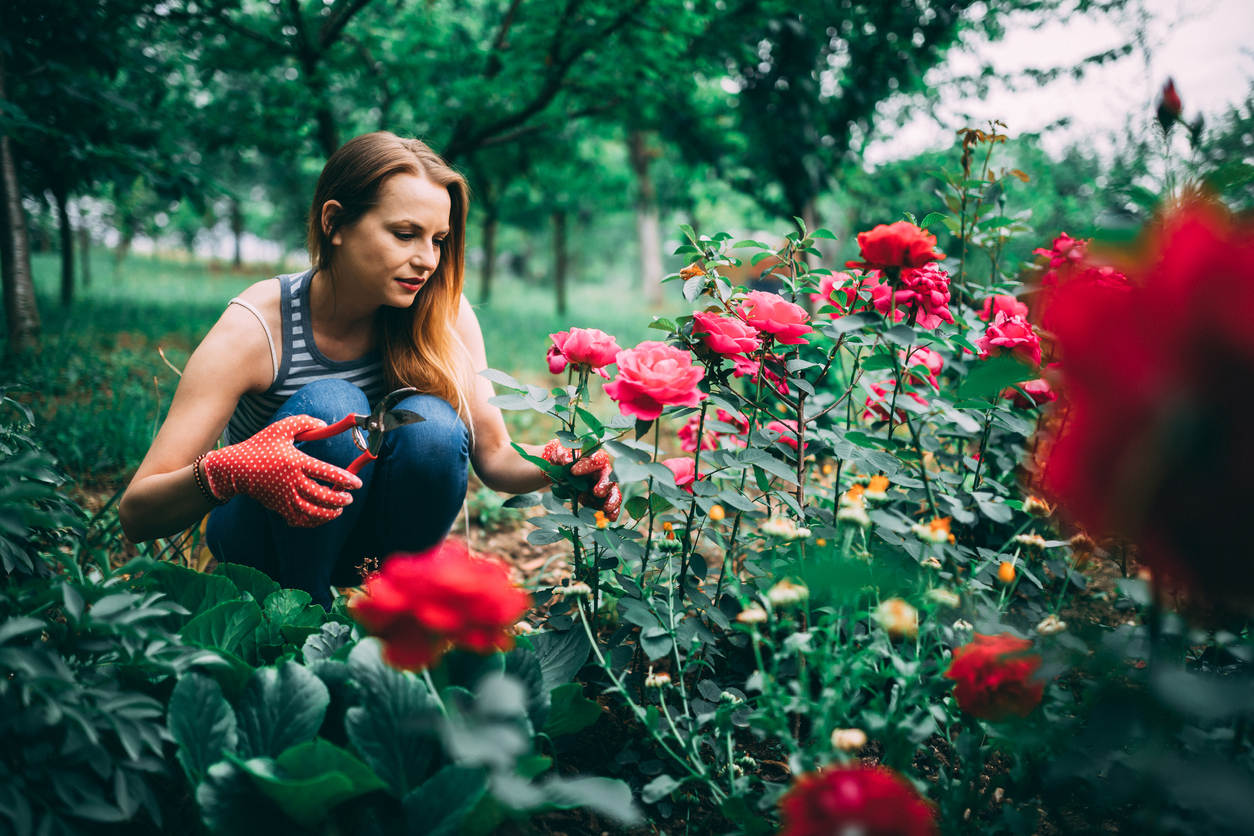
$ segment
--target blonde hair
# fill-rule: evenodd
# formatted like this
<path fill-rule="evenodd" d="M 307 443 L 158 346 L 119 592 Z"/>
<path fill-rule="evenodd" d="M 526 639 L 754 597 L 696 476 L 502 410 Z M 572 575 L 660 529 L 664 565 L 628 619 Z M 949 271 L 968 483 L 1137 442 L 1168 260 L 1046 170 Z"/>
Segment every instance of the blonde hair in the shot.
<path fill-rule="evenodd" d="M 354 137 L 331 156 L 319 177 L 309 217 L 308 246 L 314 268 L 328 277 L 334 290 L 333 239 L 338 232 L 358 222 L 378 201 L 379 190 L 387 179 L 401 173 L 413 174 L 447 190 L 451 200 L 449 234 L 442 240 L 439 266 L 408 308 L 383 307 L 379 315 L 385 372 L 392 388 L 410 386 L 448 401 L 471 428 L 467 399 L 469 354 L 455 330 L 464 282 L 465 249 L 469 188 L 465 179 L 422 141 L 381 131 Z M 343 207 L 332 215 L 325 229 L 322 222 L 322 207 L 332 199 Z"/>

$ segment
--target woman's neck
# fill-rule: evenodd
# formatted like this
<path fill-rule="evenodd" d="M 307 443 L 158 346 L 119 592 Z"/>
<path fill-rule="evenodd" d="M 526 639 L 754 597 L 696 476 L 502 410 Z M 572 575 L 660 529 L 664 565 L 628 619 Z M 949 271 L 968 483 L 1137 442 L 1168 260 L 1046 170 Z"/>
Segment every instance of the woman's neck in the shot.
<path fill-rule="evenodd" d="M 360 295 L 349 292 L 344 287 L 334 288 L 330 279 L 323 271 L 315 271 L 310 280 L 309 293 L 310 310 L 316 334 L 333 344 L 326 347 L 319 346 L 326 355 L 326 348 L 347 350 L 349 354 L 362 354 L 374 348 L 377 341 L 376 319 L 378 307 L 362 300 Z"/>

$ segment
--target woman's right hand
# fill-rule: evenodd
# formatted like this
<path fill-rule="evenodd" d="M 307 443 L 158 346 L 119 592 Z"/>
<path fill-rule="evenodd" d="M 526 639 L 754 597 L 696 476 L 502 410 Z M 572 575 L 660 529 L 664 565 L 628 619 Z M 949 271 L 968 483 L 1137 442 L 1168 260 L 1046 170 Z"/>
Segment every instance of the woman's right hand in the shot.
<path fill-rule="evenodd" d="M 208 489 L 219 501 L 224 502 L 239 494 L 248 495 L 270 510 L 279 514 L 293 527 L 312 528 L 336 518 L 353 499 L 347 490 L 360 488 L 363 482 L 354 474 L 303 453 L 294 447 L 294 438 L 302 432 L 327 426 L 324 421 L 304 414 L 282 419 L 266 427 L 247 440 L 206 454 L 202 461 Z M 314 477 L 331 483 L 335 490 L 315 482 Z"/>

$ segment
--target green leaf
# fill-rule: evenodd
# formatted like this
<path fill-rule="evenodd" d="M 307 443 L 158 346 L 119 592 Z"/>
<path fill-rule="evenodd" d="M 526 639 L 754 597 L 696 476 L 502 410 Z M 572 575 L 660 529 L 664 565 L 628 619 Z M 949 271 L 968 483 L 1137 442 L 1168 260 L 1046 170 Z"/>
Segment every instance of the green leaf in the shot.
<path fill-rule="evenodd" d="M 237 708 L 240 733 L 241 753 L 246 757 L 275 757 L 292 746 L 312 739 L 318 732 L 330 700 L 329 693 L 322 681 L 301 665 L 288 661 L 277 667 L 263 667 L 257 670 L 248 684 Z"/>
<path fill-rule="evenodd" d="M 268 645 L 283 645 L 289 641 L 283 636 L 283 626 L 318 628 L 325 620 L 325 611 L 319 606 L 310 606 L 312 599 L 308 593 L 301 590 L 289 589 L 282 589 L 266 597 L 264 609 L 265 622 L 259 628 L 257 638 L 259 644 Z M 295 643 L 299 645 L 306 638 L 304 633 Z"/>
<path fill-rule="evenodd" d="M 581 407 L 576 407 L 576 414 L 582 419 L 592 432 L 599 436 L 603 435 L 605 428 L 601 421 L 594 415 Z"/>
<path fill-rule="evenodd" d="M 656 318 L 646 327 L 653 329 L 669 332 L 678 331 L 677 327 L 675 323 L 669 319 L 665 318 Z"/>
<path fill-rule="evenodd" d="M 312 828 L 327 819 L 330 808 L 339 802 L 354 796 L 352 780 L 347 776 L 335 771 L 327 772 L 305 779 L 291 778 L 278 768 L 276 762 L 268 758 L 256 758 L 245 761 L 233 759 L 240 768 L 249 775 L 257 789 L 274 802 L 284 814 L 304 827 Z"/>
<path fill-rule="evenodd" d="M 641 792 L 641 800 L 646 804 L 655 804 L 680 786 L 682 782 L 667 774 L 662 774 L 644 786 Z"/>
<path fill-rule="evenodd" d="M 754 814 L 743 797 L 735 797 L 727 799 L 721 806 L 720 811 L 725 817 L 740 827 L 745 836 L 766 836 L 774 832 L 774 827 L 765 819 Z"/>
<path fill-rule="evenodd" d="M 810 235 L 811 238 L 820 239 L 839 240 L 837 236 L 829 230 L 824 228 L 820 228 L 812 231 Z"/>
<path fill-rule="evenodd" d="M 944 221 L 947 217 L 944 213 L 932 212 L 927 215 L 919 226 L 925 229 L 938 222 Z"/>
<path fill-rule="evenodd" d="M 216 649 L 211 652 L 215 658 L 211 660 L 199 660 L 196 665 L 216 681 L 229 701 L 234 702 L 241 698 L 255 671 L 254 667 L 233 653 L 220 649 Z"/>
<path fill-rule="evenodd" d="M 541 730 L 551 737 L 566 734 L 571 734 L 593 724 L 602 714 L 602 707 L 583 695 L 583 684 L 576 682 L 570 682 L 553 689 L 551 693 L 552 704 L 549 719 Z"/>
<path fill-rule="evenodd" d="M 407 836 L 456 836 L 460 831 L 462 822 L 483 796 L 487 788 L 486 777 L 481 769 L 452 765 L 448 765 L 405 796 L 402 802 L 405 814 Z"/>
<path fill-rule="evenodd" d="M 200 782 L 211 765 L 222 759 L 225 753 L 234 751 L 237 744 L 237 732 L 236 717 L 216 681 L 205 675 L 193 672 L 183 675 L 171 693 L 167 715 L 167 725 L 171 734 L 180 747 L 178 758 L 194 787 Z"/>
<path fill-rule="evenodd" d="M 960 385 L 963 398 L 972 398 L 995 397 L 1006 387 L 1037 377 L 1040 372 L 1010 356 L 991 357 L 977 366 Z"/>
<path fill-rule="evenodd" d="M 586 663 L 591 652 L 591 647 L 586 633 L 581 629 L 572 629 L 563 632 L 547 631 L 532 634 L 529 638 L 537 656 L 546 686 L 551 690 L 570 681 Z"/>
<path fill-rule="evenodd" d="M 239 599 L 238 590 L 231 581 L 224 577 L 202 573 L 171 563 L 161 563 L 146 571 L 142 581 L 146 589 L 164 592 L 168 598 L 189 610 L 189 617 L 193 617 L 219 604 Z M 175 616 L 178 620 L 175 624 L 182 624 L 186 619 Z"/>
<path fill-rule="evenodd" d="M 515 390 L 524 391 L 525 387 L 514 378 L 506 373 L 493 369 L 485 369 L 477 373 L 495 383 Z"/>
<path fill-rule="evenodd" d="M 665 656 L 671 651 L 673 644 L 672 638 L 667 628 L 659 625 L 646 627 L 642 629 L 639 640 L 641 648 L 652 662 Z"/>
<path fill-rule="evenodd" d="M 648 514 L 649 504 L 648 498 L 644 496 L 635 496 L 625 502 L 623 506 L 631 517 L 637 520 L 643 519 Z"/>
<path fill-rule="evenodd" d="M 615 819 L 625 825 L 636 825 L 643 819 L 633 801 L 631 788 L 624 781 L 600 777 L 560 778 L 555 776 L 544 782 L 545 793 L 550 804 L 561 809 L 572 809 L 576 807 L 586 807 Z"/>
<path fill-rule="evenodd" d="M 345 725 L 349 740 L 366 761 L 388 785 L 392 795 L 400 799 L 422 782 L 439 747 L 435 734 L 438 717 L 437 706 L 426 685 L 414 676 L 385 665 L 380 656 L 380 645 L 376 639 L 366 639 L 358 644 L 349 655 L 349 668 L 361 691 L 362 704 L 346 711 Z"/>
<path fill-rule="evenodd" d="M 338 650 L 346 645 L 351 639 L 352 629 L 347 625 L 332 621 L 325 624 L 315 633 L 307 637 L 302 646 L 302 657 L 306 665 L 323 660 L 330 659 Z"/>
<path fill-rule="evenodd" d="M 755 468 L 759 468 L 787 481 L 797 485 L 797 476 L 795 471 L 784 463 L 775 458 L 767 457 L 754 462 Z"/>
<path fill-rule="evenodd" d="M 248 592 L 259 605 L 266 601 L 269 596 L 280 590 L 280 585 L 264 573 L 251 567 L 237 564 L 224 563 L 218 565 L 213 574 L 224 577 L 231 581 L 240 592 Z"/>
<path fill-rule="evenodd" d="M 527 713 L 533 729 L 540 729 L 549 718 L 552 704 L 550 690 L 547 684 L 536 652 L 532 649 L 518 647 L 504 655 L 504 673 L 515 678 L 524 685 L 528 693 L 526 705 Z"/>
<path fill-rule="evenodd" d="M 16 637 L 44 630 L 49 625 L 41 619 L 26 616 L 7 618 L 0 626 L 0 645 Z"/>
<path fill-rule="evenodd" d="M 233 759 L 219 762 L 211 766 L 195 793 L 205 823 L 212 832 L 225 836 L 312 836 L 312 832 L 292 822 L 270 798 L 261 792 L 253 778 Z"/>
<path fill-rule="evenodd" d="M 235 600 L 216 605 L 191 619 L 179 631 L 180 637 L 186 642 L 212 649 L 219 649 L 234 652 L 242 640 L 251 634 L 262 622 L 262 611 L 254 601 Z"/>

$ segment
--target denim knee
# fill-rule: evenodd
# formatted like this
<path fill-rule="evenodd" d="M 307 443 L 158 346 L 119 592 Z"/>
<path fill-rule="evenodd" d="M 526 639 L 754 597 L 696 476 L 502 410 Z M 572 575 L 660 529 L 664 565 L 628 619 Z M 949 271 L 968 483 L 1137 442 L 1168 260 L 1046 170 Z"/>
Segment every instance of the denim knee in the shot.
<path fill-rule="evenodd" d="M 307 384 L 299 389 L 276 414 L 274 420 L 293 415 L 306 414 L 331 424 L 352 413 L 369 414 L 370 407 L 365 393 L 351 382 L 335 378 L 324 378 Z"/>
<path fill-rule="evenodd" d="M 455 409 L 447 401 L 432 395 L 415 395 L 402 400 L 396 408 L 412 410 L 423 417 L 423 421 L 396 428 L 385 435 L 385 444 L 390 455 L 421 462 L 426 476 L 438 482 L 447 479 L 452 482 L 465 478 L 468 461 L 469 434 L 466 425 Z"/>

